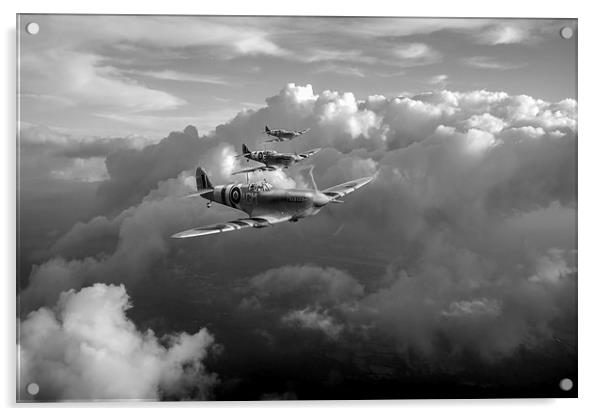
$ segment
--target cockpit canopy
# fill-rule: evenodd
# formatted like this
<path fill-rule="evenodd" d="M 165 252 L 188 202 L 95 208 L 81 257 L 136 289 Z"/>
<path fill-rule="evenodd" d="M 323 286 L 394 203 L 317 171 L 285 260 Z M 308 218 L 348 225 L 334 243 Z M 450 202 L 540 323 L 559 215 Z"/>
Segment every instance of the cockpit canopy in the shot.
<path fill-rule="evenodd" d="M 249 186 L 249 190 L 252 192 L 257 192 L 268 191 L 272 189 L 273 189 L 273 185 L 264 180 L 265 181 L 255 183 L 251 183 Z"/>

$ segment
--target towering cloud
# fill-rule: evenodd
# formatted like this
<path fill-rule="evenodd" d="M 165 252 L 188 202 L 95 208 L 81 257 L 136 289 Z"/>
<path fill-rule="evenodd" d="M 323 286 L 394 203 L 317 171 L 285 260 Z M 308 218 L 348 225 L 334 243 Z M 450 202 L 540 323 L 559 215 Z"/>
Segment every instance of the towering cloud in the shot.
<path fill-rule="evenodd" d="M 528 351 L 568 346 L 564 356 L 575 357 L 576 275 L 575 257 L 577 102 L 569 98 L 553 104 L 533 97 L 481 90 L 460 92 L 442 90 L 401 97 L 369 96 L 361 99 L 349 92 L 315 91 L 311 85 L 288 84 L 260 109 L 243 111 L 208 135 L 200 138 L 193 127 L 171 134 L 157 144 L 111 152 L 106 157 L 108 179 L 101 183 L 97 194 L 101 212 L 56 238 L 28 277 L 28 284 L 20 294 L 24 311 L 37 310 L 25 322 L 50 311 L 42 307 L 56 304 L 60 292 L 87 287 L 96 282 L 127 283 L 130 290 L 153 290 L 140 283 L 178 277 L 215 289 L 210 308 L 224 328 L 240 328 L 256 345 L 247 350 L 226 341 L 225 346 L 255 359 L 286 345 L 288 355 L 301 354 L 308 344 L 289 342 L 292 333 L 324 340 L 324 353 L 336 358 L 344 347 L 350 355 L 378 357 L 382 348 L 404 359 L 411 369 L 411 357 L 419 356 L 428 371 L 457 372 L 467 368 L 466 355 L 487 363 L 499 363 Z M 360 176 L 375 175 L 376 179 L 342 204 L 325 208 L 318 216 L 295 223 L 181 242 L 169 241 L 168 235 L 191 226 L 238 218 L 242 214 L 223 207 L 206 208 L 197 200 L 180 198 L 195 188 L 191 169 L 202 164 L 215 183 L 228 182 L 241 145 L 263 146 L 263 126 L 312 129 L 294 142 L 279 145 L 283 151 L 323 147 L 312 159 L 320 189 Z M 308 185 L 304 170 L 292 169 L 270 177 L 283 186 Z M 165 288 L 183 299 L 193 297 L 170 279 Z M 500 42 L 516 41 L 511 35 L 497 34 Z M 239 338 L 224 329 L 221 335 L 230 340 Z M 358 363 L 359 371 L 373 371 Z"/>
<path fill-rule="evenodd" d="M 158 338 L 151 329 L 141 332 L 125 314 L 131 306 L 129 298 L 123 286 L 96 284 L 78 291 L 70 290 L 62 293 L 55 307 L 43 307 L 31 313 L 20 322 L 19 363 L 19 397 L 23 400 L 34 399 L 26 390 L 28 383 L 35 383 L 41 388 L 35 399 L 48 400 L 83 400 L 148 399 L 171 398 L 207 399 L 217 380 L 217 376 L 206 372 L 203 363 L 213 343 L 213 338 L 206 329 L 200 329 L 196 334 L 178 333 Z"/>

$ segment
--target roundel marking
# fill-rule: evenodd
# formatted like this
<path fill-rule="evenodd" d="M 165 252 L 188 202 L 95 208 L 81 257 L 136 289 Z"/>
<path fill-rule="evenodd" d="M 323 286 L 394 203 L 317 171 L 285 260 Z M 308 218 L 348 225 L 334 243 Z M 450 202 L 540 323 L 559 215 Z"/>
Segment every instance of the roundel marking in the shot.
<path fill-rule="evenodd" d="M 265 158 L 264 157 L 264 156 L 263 152 L 259 152 L 258 154 L 258 158 L 261 159 Z"/>
<path fill-rule="evenodd" d="M 234 204 L 239 204 L 239 203 L 241 199 L 241 192 L 239 188 L 240 187 L 234 186 L 230 191 L 230 201 Z"/>

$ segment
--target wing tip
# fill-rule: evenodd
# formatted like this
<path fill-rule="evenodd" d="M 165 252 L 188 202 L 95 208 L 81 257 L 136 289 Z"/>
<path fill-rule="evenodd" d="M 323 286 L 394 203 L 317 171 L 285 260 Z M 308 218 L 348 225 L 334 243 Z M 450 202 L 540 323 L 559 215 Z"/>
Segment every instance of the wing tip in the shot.
<path fill-rule="evenodd" d="M 179 233 L 177 233 L 170 236 L 171 239 L 180 239 L 187 238 L 186 234 L 185 236 L 183 231 Z"/>
<path fill-rule="evenodd" d="M 204 230 L 204 232 L 191 232 L 191 230 L 186 230 L 188 231 L 184 231 L 171 235 L 170 238 L 173 239 L 185 239 L 197 237 L 214 234 L 216 233 L 223 232 L 220 230 Z"/>

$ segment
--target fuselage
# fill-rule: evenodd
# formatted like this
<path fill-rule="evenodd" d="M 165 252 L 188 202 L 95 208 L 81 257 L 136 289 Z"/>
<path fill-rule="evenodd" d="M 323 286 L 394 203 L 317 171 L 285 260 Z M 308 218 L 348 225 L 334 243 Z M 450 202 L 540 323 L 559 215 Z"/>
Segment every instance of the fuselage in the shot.
<path fill-rule="evenodd" d="M 255 151 L 251 152 L 245 156 L 245 158 L 259 162 L 265 164 L 266 166 L 270 166 L 282 168 L 287 168 L 296 162 L 303 159 L 303 158 L 293 154 L 279 153 L 267 150 L 269 151 Z"/>
<path fill-rule="evenodd" d="M 330 198 L 319 191 L 300 189 L 275 189 L 269 183 L 240 184 L 232 184 L 216 186 L 213 191 L 203 194 L 203 198 L 243 211 L 251 217 L 261 215 L 290 215 L 293 220 L 317 214 L 321 208 L 329 202 Z"/>

